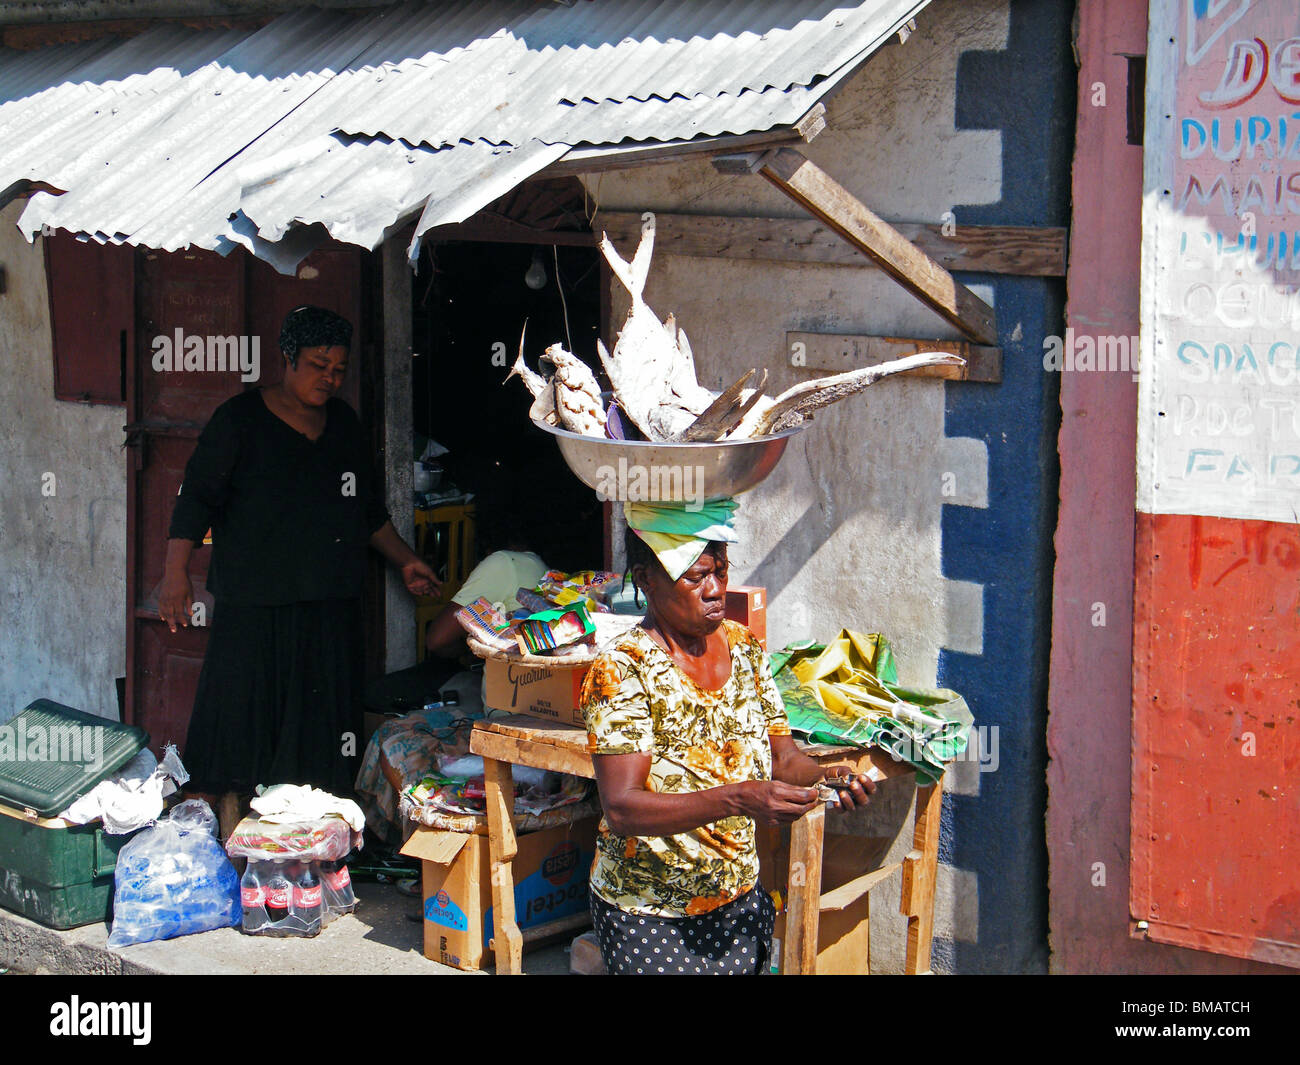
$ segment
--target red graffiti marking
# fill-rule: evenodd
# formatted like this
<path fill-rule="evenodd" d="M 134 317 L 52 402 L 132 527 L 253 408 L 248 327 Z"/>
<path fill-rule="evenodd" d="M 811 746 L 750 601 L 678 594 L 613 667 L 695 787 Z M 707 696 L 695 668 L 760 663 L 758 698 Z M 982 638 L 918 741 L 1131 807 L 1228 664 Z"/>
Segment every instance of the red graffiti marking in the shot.
<path fill-rule="evenodd" d="M 1238 568 L 1247 564 L 1247 558 L 1239 558 L 1227 567 L 1219 577 L 1212 582 L 1212 586 L 1216 586 L 1220 583 L 1232 572 Z"/>

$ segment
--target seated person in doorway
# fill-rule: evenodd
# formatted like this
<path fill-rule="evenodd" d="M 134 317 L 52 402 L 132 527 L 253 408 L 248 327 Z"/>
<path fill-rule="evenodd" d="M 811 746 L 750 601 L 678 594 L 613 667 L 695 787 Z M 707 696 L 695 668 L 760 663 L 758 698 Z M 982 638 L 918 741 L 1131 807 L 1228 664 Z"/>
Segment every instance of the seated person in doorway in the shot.
<path fill-rule="evenodd" d="M 460 701 L 453 707 L 417 710 L 386 722 L 371 736 L 356 783 L 357 798 L 366 815 L 368 827 L 385 842 L 396 845 L 404 840 L 399 797 L 406 788 L 420 781 L 439 755 L 468 754 L 468 732 L 473 720 L 483 715 L 480 673 L 456 668 L 458 659 L 468 654 L 464 633 L 455 617 L 457 610 L 481 596 L 503 607 L 506 613 L 519 609 L 515 594 L 519 588 L 533 588 L 549 568 L 531 548 L 528 517 L 504 502 L 479 506 L 481 536 L 493 549 L 471 573 L 451 602 L 435 617 L 426 634 L 427 666 L 434 671 L 420 674 L 427 677 L 442 676 L 436 687 L 425 690 L 428 701 L 435 701 L 439 691 L 455 691 Z"/>
<path fill-rule="evenodd" d="M 426 633 L 425 644 L 428 654 L 443 658 L 460 658 L 466 651 L 465 633 L 455 618 L 456 611 L 482 597 L 501 606 L 507 615 L 521 608 L 515 596 L 518 589 L 535 587 L 549 567 L 533 549 L 528 524 L 529 515 L 503 505 L 484 510 L 487 531 L 497 548 L 487 555 L 469 575 L 450 603 L 434 618 Z"/>

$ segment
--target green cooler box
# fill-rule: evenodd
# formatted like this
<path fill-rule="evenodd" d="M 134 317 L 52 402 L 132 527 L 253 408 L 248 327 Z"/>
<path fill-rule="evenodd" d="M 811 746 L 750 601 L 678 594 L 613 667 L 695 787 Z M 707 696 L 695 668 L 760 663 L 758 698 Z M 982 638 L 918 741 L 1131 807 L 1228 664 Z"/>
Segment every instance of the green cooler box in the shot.
<path fill-rule="evenodd" d="M 114 722 L 46 700 L 37 700 L 0 728 L 0 906 L 59 930 L 107 920 L 111 912 L 116 856 L 132 835 L 108 835 L 99 822 L 77 826 L 55 816 L 101 781 L 122 769 L 149 741 L 145 730 Z"/>

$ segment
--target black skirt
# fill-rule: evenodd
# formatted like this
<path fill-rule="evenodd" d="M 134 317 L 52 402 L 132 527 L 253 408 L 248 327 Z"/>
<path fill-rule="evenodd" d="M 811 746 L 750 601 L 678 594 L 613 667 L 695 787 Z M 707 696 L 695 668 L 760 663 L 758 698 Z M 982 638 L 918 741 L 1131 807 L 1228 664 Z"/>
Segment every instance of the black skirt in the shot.
<path fill-rule="evenodd" d="M 773 901 L 759 882 L 739 898 L 704 915 L 673 918 L 650 916 L 628 912 L 603 900 L 593 890 L 590 894 L 592 917 L 606 971 L 613 975 L 700 974 L 730 975 L 760 975 L 768 972 L 776 911 Z"/>
<path fill-rule="evenodd" d="M 257 784 L 308 784 L 342 796 L 350 796 L 359 762 L 363 642 L 359 599 L 332 599 L 266 607 L 217 601 L 214 607 L 209 641 L 182 759 L 191 775 L 188 789 L 212 793 L 232 791 L 250 795 Z"/>

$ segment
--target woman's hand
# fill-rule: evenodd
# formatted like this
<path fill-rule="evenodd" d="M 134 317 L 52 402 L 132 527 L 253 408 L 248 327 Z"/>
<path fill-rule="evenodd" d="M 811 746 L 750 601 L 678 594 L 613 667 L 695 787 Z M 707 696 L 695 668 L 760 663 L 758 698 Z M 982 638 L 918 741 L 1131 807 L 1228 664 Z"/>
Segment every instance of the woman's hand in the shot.
<path fill-rule="evenodd" d="M 817 806 L 820 800 L 816 789 L 789 784 L 778 780 L 765 781 L 751 780 L 729 786 L 736 789 L 740 811 L 760 823 L 773 824 L 783 824 L 795 821 Z"/>
<path fill-rule="evenodd" d="M 422 559 L 415 557 L 400 567 L 400 571 L 406 587 L 414 595 L 429 596 L 438 594 L 441 588 L 441 583 L 432 568 Z"/>
<path fill-rule="evenodd" d="M 369 543 L 400 571 L 405 587 L 414 595 L 439 595 L 442 584 L 434 571 L 399 535 L 389 520 L 371 535 Z"/>
<path fill-rule="evenodd" d="M 832 781 L 842 786 L 834 787 L 835 799 L 828 801 L 828 808 L 846 811 L 866 806 L 870 800 L 869 796 L 876 791 L 876 782 L 866 774 L 853 774 L 847 766 L 834 766 L 827 769 L 824 779 L 828 782 Z"/>
<path fill-rule="evenodd" d="M 164 577 L 159 587 L 158 602 L 159 618 L 167 624 L 171 632 L 176 632 L 178 624 L 188 628 L 191 618 L 190 613 L 193 601 L 191 580 L 186 572 L 165 571 Z"/>

